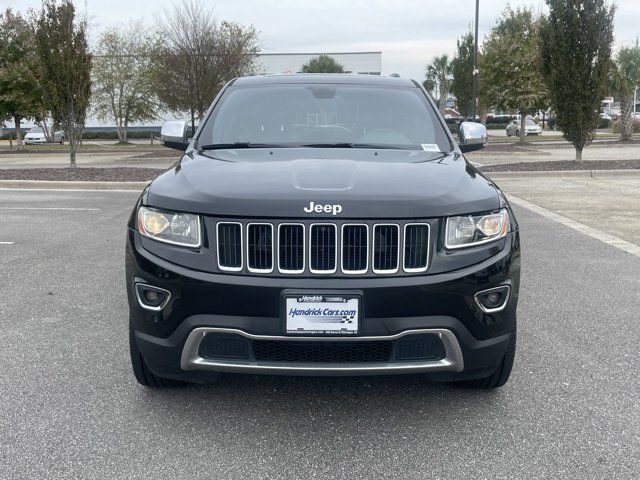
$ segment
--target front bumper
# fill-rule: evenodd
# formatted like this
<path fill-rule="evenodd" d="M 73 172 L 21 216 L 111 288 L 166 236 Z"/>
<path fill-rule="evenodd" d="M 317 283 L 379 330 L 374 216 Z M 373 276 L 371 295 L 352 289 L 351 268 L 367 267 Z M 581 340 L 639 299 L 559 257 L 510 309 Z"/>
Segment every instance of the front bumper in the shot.
<path fill-rule="evenodd" d="M 483 377 L 492 373 L 502 358 L 514 333 L 520 271 L 518 231 L 510 233 L 499 253 L 478 264 L 452 272 L 406 277 L 362 278 L 334 278 L 266 277 L 208 273 L 185 268 L 161 259 L 143 248 L 138 233 L 130 230 L 128 234 L 126 264 L 131 323 L 138 348 L 150 369 L 158 376 L 196 382 L 206 382 L 217 372 L 281 374 L 290 375 L 368 375 L 372 374 L 425 373 L 435 380 L 453 380 Z M 385 361 L 351 362 L 275 361 L 256 358 L 251 347 L 256 341 L 285 342 L 362 343 L 379 341 L 390 342 L 394 353 L 399 341 L 421 335 L 436 335 L 446 352 L 440 357 L 399 361 L 393 353 Z M 282 292 L 291 289 L 316 293 L 324 292 L 357 291 L 362 297 L 361 328 L 359 337 L 292 337 L 283 334 L 281 316 Z M 208 358 L 200 353 L 201 342 L 209 335 L 222 333 L 246 339 L 249 353 L 246 358 Z M 170 301 L 159 311 L 149 311 L 140 307 L 134 286 L 138 281 L 167 290 L 171 293 Z M 510 293 L 504 309 L 498 312 L 484 313 L 474 299 L 476 292 L 508 284 Z"/>

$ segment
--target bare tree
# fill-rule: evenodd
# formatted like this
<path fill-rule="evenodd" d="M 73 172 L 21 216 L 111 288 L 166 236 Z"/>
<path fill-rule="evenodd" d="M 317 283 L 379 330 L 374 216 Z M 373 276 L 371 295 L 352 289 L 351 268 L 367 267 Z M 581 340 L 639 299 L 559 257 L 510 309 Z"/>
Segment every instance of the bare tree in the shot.
<path fill-rule="evenodd" d="M 76 19 L 75 8 L 71 0 L 62 0 L 59 4 L 54 0 L 43 0 L 43 6 L 37 21 L 36 40 L 38 53 L 42 64 L 41 86 L 43 93 L 43 99 L 55 122 L 65 128 L 65 137 L 69 140 L 70 152 L 70 166 L 75 169 L 77 147 L 83 131 L 91 90 L 91 80 L 90 76 L 92 61 L 92 57 L 88 50 L 86 31 L 86 19 Z"/>
<path fill-rule="evenodd" d="M 150 54 L 153 48 L 151 37 L 141 22 L 131 22 L 125 26 L 110 28 L 101 34 L 95 54 L 93 70 L 93 107 L 98 117 L 104 121 L 113 121 L 116 126 L 119 141 L 127 143 L 128 139 L 128 126 L 134 122 L 150 120 L 156 117 L 156 108 L 157 102 L 153 93 L 151 62 Z"/>
<path fill-rule="evenodd" d="M 258 52 L 258 33 L 253 26 L 246 27 L 233 22 L 217 22 L 211 10 L 206 9 L 201 3 L 185 0 L 164 11 L 162 18 L 158 19 L 158 41 L 154 53 L 153 71 L 155 91 L 163 104 L 170 110 L 181 113 L 187 111 L 191 114 L 192 128 L 195 124 L 195 118 L 202 119 L 212 100 L 226 82 L 235 77 L 247 74 L 254 69 L 256 56 Z"/>

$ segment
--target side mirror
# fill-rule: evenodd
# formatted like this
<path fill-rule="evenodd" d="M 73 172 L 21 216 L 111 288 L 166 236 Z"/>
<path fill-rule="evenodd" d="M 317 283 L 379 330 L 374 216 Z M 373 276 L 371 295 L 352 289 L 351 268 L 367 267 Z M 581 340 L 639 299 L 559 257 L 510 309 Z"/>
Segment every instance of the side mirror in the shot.
<path fill-rule="evenodd" d="M 488 138 L 485 125 L 473 122 L 462 122 L 459 127 L 459 148 L 464 153 L 470 152 L 482 149 L 486 147 Z"/>
<path fill-rule="evenodd" d="M 189 143 L 188 136 L 188 130 L 189 126 L 186 121 L 176 120 L 178 121 L 169 121 L 164 123 L 161 129 L 160 138 L 161 143 L 168 148 L 172 148 L 177 150 L 184 151 L 188 148 Z"/>

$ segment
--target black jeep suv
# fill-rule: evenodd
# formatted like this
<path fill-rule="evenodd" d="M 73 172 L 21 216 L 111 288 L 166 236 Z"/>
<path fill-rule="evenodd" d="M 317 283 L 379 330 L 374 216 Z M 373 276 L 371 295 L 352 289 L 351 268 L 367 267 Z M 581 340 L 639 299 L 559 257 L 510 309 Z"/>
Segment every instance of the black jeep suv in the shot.
<path fill-rule="evenodd" d="M 192 139 L 187 140 L 185 122 L 169 122 L 162 129 L 164 144 L 185 151 L 177 164 L 150 184 L 141 195 L 129 220 L 126 253 L 126 278 L 130 310 L 130 352 L 135 377 L 145 386 L 212 381 L 219 372 L 301 375 L 352 375 L 422 373 L 435 381 L 453 381 L 477 388 L 499 387 L 507 381 L 514 361 L 520 266 L 518 226 L 510 206 L 497 186 L 468 163 L 461 154 L 486 145 L 486 129 L 480 124 L 462 122 L 457 145 L 430 97 L 417 82 L 392 77 L 333 75 L 249 76 L 231 81 L 219 93 Z"/>

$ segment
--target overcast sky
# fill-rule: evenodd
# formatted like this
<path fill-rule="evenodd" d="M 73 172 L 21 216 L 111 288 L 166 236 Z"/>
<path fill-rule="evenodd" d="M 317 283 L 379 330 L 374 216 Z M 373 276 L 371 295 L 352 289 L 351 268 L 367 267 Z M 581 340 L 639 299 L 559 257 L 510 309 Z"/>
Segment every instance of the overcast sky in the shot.
<path fill-rule="evenodd" d="M 426 64 L 436 55 L 443 53 L 453 54 L 457 37 L 467 31 L 474 19 L 475 0 L 218 0 L 214 1 L 206 0 L 204 4 L 212 6 L 218 20 L 232 20 L 245 24 L 253 24 L 261 33 L 261 46 L 264 52 L 295 52 L 382 51 L 383 74 L 398 73 L 402 76 L 422 80 Z M 153 24 L 154 16 L 166 5 L 171 5 L 172 0 L 75 0 L 80 11 L 86 11 L 90 20 L 91 38 L 95 38 L 104 27 L 127 22 L 131 17 Z M 631 45 L 640 33 L 640 0 L 618 0 L 615 27 L 616 45 Z M 484 37 L 507 4 L 507 0 L 480 0 L 480 38 Z M 25 11 L 29 8 L 39 8 L 41 0 L 0 0 L 0 6 Z M 544 11 L 544 2 L 540 0 L 511 0 L 511 6 L 528 6 L 537 11 Z"/>

